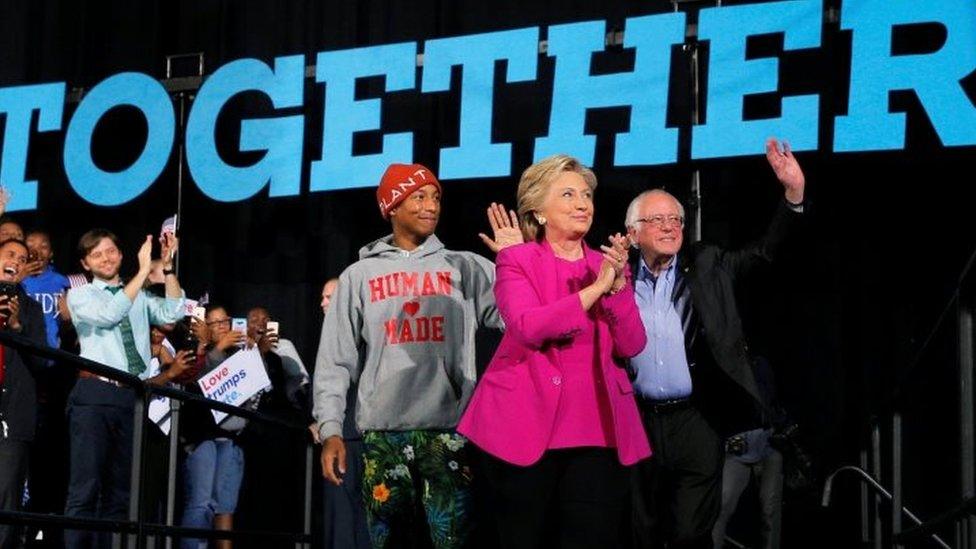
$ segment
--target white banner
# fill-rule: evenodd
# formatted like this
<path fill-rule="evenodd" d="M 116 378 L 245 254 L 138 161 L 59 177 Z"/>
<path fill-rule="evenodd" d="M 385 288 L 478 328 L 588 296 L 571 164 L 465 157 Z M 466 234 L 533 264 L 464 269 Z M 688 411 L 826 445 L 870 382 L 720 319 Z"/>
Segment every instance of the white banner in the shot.
<path fill-rule="evenodd" d="M 260 353 L 256 347 L 239 351 L 223 362 L 215 369 L 197 381 L 205 397 L 217 401 L 236 406 L 240 406 L 265 389 L 272 385 L 263 364 Z M 219 424 L 228 414 L 216 410 L 212 410 L 215 421 Z"/>

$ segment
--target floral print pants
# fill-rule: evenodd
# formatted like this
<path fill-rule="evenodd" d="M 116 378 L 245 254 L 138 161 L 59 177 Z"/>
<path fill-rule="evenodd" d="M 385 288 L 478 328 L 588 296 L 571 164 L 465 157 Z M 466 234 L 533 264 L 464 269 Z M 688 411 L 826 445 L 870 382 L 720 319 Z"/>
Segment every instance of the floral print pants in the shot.
<path fill-rule="evenodd" d="M 364 461 L 363 494 L 372 545 L 376 549 L 383 549 L 391 539 L 408 539 L 415 530 L 414 520 L 417 502 L 423 505 L 433 546 L 438 549 L 458 548 L 463 546 L 471 530 L 471 470 L 469 464 L 465 438 L 451 431 L 416 430 L 412 431 L 375 431 L 364 434 Z"/>

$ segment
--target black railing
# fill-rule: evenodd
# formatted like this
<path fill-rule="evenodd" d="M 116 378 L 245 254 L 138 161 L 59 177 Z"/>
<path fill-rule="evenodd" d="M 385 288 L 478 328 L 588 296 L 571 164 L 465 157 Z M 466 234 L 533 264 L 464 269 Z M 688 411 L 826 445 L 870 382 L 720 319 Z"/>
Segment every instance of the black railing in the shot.
<path fill-rule="evenodd" d="M 890 501 L 890 514 L 887 521 L 887 536 L 891 546 L 897 547 L 926 538 L 945 548 L 949 545 L 938 534 L 939 530 L 955 525 L 955 546 L 961 549 L 976 549 L 976 437 L 976 341 L 976 293 L 971 275 L 976 267 L 976 251 L 973 251 L 962 268 L 952 291 L 926 335 L 905 368 L 897 375 L 893 390 L 871 421 L 871 444 L 861 452 L 860 467 L 844 466 L 834 471 L 825 482 L 823 505 L 829 505 L 833 477 L 842 471 L 857 471 L 861 478 L 861 497 L 862 545 L 872 541 L 877 549 L 883 546 L 884 532 L 880 496 Z M 925 523 L 909 512 L 903 503 L 903 444 L 902 425 L 905 396 L 915 389 L 910 379 L 920 370 L 941 331 L 950 325 L 950 319 L 955 320 L 956 360 L 958 368 L 957 395 L 958 399 L 959 493 L 962 503 Z M 887 437 L 888 457 L 882 451 L 882 423 L 891 427 Z M 880 484 L 883 470 L 890 470 L 890 491 Z M 908 530 L 902 528 L 902 515 L 908 516 L 916 525 Z M 873 516 L 873 536 L 869 525 L 869 516 Z"/>
<path fill-rule="evenodd" d="M 216 401 L 172 387 L 152 384 L 131 374 L 64 351 L 37 344 L 22 335 L 0 330 L 0 344 L 50 360 L 55 367 L 83 370 L 119 383 L 135 392 L 135 399 L 129 515 L 127 520 L 82 518 L 36 513 L 0 511 L 0 524 L 31 525 L 64 529 L 111 532 L 127 536 L 127 547 L 139 549 L 146 547 L 148 538 L 166 538 L 165 547 L 171 547 L 173 537 L 188 537 L 204 539 L 263 539 L 294 543 L 297 548 L 308 548 L 311 544 L 311 495 L 313 447 L 308 435 L 307 425 Z M 148 404 L 153 395 L 161 395 L 172 399 L 173 411 L 171 418 L 171 449 L 176 448 L 179 425 L 179 403 L 193 402 L 209 408 L 252 421 L 273 425 L 294 431 L 308 442 L 305 449 L 304 512 L 303 532 L 217 530 L 176 527 L 173 512 L 176 475 L 176 462 L 173 451 L 169 461 L 166 524 L 150 523 L 145 519 L 141 495 L 142 482 L 146 465 L 143 452 L 146 436 L 143 428 Z"/>
<path fill-rule="evenodd" d="M 908 544 L 925 537 L 934 535 L 935 532 L 949 524 L 956 523 L 964 519 L 968 519 L 976 514 L 976 498 L 970 498 L 960 503 L 954 507 L 915 527 L 904 531 L 895 537 L 895 542 L 901 544 Z"/>

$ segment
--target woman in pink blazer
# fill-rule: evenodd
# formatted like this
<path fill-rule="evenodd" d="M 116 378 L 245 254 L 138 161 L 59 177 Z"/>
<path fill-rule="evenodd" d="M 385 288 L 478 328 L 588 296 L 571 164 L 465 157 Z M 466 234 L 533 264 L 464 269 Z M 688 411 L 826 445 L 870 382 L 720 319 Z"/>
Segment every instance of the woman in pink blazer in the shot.
<path fill-rule="evenodd" d="M 628 498 L 628 466 L 650 455 L 650 448 L 634 401 L 632 385 L 620 361 L 638 354 L 647 342 L 626 270 L 627 240 L 619 234 L 609 238 L 611 246 L 601 246 L 602 254 L 587 247 L 583 239 L 592 225 L 595 174 L 572 157 L 557 154 L 532 165 L 522 175 L 518 189 L 518 215 L 526 243 L 504 249 L 496 258 L 495 298 L 507 330 L 457 429 L 485 452 L 484 474 L 494 500 L 492 505 L 503 548 L 541 547 L 545 533 L 553 531 L 546 518 L 556 518 L 562 547 L 617 547 Z"/>

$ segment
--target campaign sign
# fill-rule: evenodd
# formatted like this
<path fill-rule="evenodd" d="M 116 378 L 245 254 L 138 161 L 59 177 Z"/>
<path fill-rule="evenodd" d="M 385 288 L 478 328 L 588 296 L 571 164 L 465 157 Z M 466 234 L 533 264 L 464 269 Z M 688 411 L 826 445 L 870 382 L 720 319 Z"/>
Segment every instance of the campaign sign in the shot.
<path fill-rule="evenodd" d="M 171 404 L 169 398 L 161 395 L 154 395 L 149 403 L 148 412 L 149 419 L 158 426 L 164 435 L 169 435 L 171 414 Z"/>
<path fill-rule="evenodd" d="M 271 383 L 264 366 L 258 348 L 253 348 L 239 351 L 223 362 L 215 369 L 197 381 L 205 397 L 214 400 L 235 406 L 240 406 L 265 389 L 270 387 Z M 212 410 L 215 421 L 219 424 L 228 414 L 216 410 Z"/>
<path fill-rule="evenodd" d="M 164 435 L 169 435 L 170 429 L 170 422 L 171 406 L 170 399 L 162 395 L 156 395 L 155 393 L 149 403 L 148 410 L 148 416 L 150 420 L 157 425 Z M 149 367 L 149 377 L 155 377 L 161 373 L 159 358 L 153 357 L 150 362 Z M 168 351 L 173 352 L 167 341 L 164 340 L 164 346 L 166 346 Z"/>

